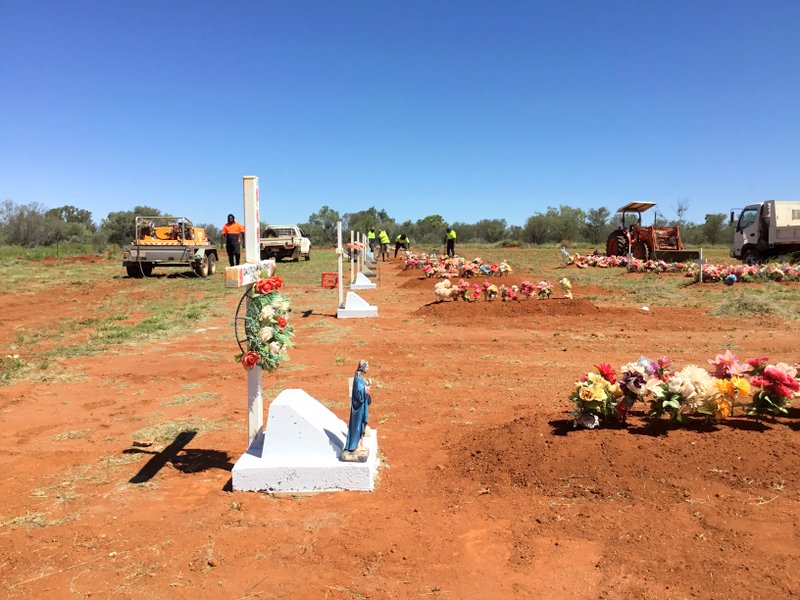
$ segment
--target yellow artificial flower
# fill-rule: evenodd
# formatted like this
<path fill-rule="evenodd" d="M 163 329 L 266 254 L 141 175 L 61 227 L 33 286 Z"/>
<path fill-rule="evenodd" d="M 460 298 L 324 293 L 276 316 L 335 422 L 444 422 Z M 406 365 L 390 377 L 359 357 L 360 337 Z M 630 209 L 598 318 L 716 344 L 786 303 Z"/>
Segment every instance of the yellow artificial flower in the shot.
<path fill-rule="evenodd" d="M 609 393 L 615 398 L 623 397 L 624 393 L 618 382 L 613 384 L 608 384 L 607 388 Z"/>
<path fill-rule="evenodd" d="M 725 419 L 730 416 L 731 412 L 731 405 L 730 401 L 723 397 L 721 397 L 716 399 L 715 418 L 719 420 Z"/>
<path fill-rule="evenodd" d="M 601 383 L 596 383 L 591 386 L 592 398 L 596 400 L 601 400 L 605 398 L 606 394 L 606 386 Z"/>
<path fill-rule="evenodd" d="M 738 377 L 733 377 L 731 380 L 732 384 L 736 391 L 739 396 L 747 396 L 750 392 L 750 384 L 748 380 L 744 378 Z"/>
<path fill-rule="evenodd" d="M 727 379 L 717 379 L 715 382 L 717 388 L 722 395 L 728 397 L 733 397 L 735 393 L 735 389 L 733 384 L 731 380 Z"/>
<path fill-rule="evenodd" d="M 590 387 L 581 387 L 578 392 L 580 400 L 587 401 L 593 399 L 592 391 Z"/>

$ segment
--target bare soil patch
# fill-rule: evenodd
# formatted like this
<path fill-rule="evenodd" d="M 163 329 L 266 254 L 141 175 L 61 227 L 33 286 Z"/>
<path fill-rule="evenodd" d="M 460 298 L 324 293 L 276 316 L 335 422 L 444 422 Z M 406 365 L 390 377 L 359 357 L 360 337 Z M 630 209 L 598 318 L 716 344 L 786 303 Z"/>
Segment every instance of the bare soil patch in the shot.
<path fill-rule="evenodd" d="M 575 286 L 576 299 L 529 300 L 517 303 L 433 303 L 433 280 L 417 281 L 393 262 L 382 266 L 379 289 L 359 293 L 380 308 L 378 320 L 335 320 L 336 291 L 288 284 L 297 336 L 290 362 L 263 380 L 267 401 L 289 386 L 303 388 L 346 420 L 348 409 L 346 382 L 361 357 L 370 360 L 375 385 L 371 423 L 377 430 L 385 463 L 376 492 L 279 497 L 229 491 L 230 468 L 246 448 L 246 378 L 236 361 L 231 321 L 240 293 L 225 296 L 229 317 L 212 319 L 178 335 L 112 347 L 107 355 L 60 360 L 59 375 L 81 374 L 81 380 L 17 381 L 0 388 L 0 464 L 6 484 L 0 506 L 0 577 L 4 596 L 12 598 L 117 597 L 128 598 L 428 598 L 795 598 L 800 596 L 800 410 L 765 424 L 739 417 L 716 427 L 671 428 L 634 413 L 628 426 L 589 431 L 573 429 L 567 399 L 576 379 L 600 360 L 620 365 L 639 356 L 669 354 L 677 364 L 699 364 L 728 347 L 743 357 L 766 355 L 789 362 L 799 361 L 795 327 L 776 320 L 713 317 L 707 307 L 655 307 L 647 313 L 631 301 L 592 286 L 592 302 Z M 121 285 L 139 294 L 136 280 L 121 279 L 84 293 L 67 286 L 56 304 L 0 296 L 4 350 L 14 338 L 8 326 L 43 327 L 65 317 L 80 319 L 107 305 Z M 539 276 L 513 276 L 554 282 L 571 272 L 554 269 Z M 145 437 L 155 440 L 150 446 L 133 445 Z M 278 266 L 288 280 L 293 265 Z"/>

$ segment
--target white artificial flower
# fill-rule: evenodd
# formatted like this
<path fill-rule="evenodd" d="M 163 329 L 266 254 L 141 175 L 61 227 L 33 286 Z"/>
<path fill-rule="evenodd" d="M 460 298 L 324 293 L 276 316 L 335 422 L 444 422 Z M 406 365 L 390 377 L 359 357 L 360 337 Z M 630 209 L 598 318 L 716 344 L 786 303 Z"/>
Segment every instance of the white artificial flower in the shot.
<path fill-rule="evenodd" d="M 272 327 L 264 327 L 258 331 L 258 338 L 261 343 L 267 343 L 272 337 L 273 332 L 272 331 Z"/>
<path fill-rule="evenodd" d="M 270 353 L 276 355 L 280 354 L 282 347 L 283 347 L 281 343 L 277 341 L 274 341 L 269 344 L 269 349 Z"/>
<path fill-rule="evenodd" d="M 665 392 L 662 381 L 657 378 L 652 378 L 646 381 L 645 387 L 647 391 L 653 394 L 657 398 L 662 398 Z"/>
<path fill-rule="evenodd" d="M 713 379 L 709 373 L 703 368 L 693 365 L 688 365 L 679 372 L 690 380 L 697 394 L 704 398 L 716 394 L 716 387 Z"/>
<path fill-rule="evenodd" d="M 696 391 L 689 377 L 682 372 L 678 372 L 671 377 L 668 383 L 668 389 L 670 393 L 679 395 L 686 400 L 692 400 L 696 395 Z"/>
<path fill-rule="evenodd" d="M 276 313 L 286 313 L 290 307 L 290 303 L 287 299 L 283 298 L 279 298 L 273 303 L 273 307 Z"/>
<path fill-rule="evenodd" d="M 259 315 L 260 322 L 266 322 L 270 321 L 274 318 L 275 312 L 272 306 L 266 304 L 262 309 Z"/>

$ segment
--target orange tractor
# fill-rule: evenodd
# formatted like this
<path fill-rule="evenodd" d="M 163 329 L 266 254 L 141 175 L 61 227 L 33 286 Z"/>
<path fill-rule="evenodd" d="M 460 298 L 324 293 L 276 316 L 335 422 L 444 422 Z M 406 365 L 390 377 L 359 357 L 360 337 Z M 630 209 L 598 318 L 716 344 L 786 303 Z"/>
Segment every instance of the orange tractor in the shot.
<path fill-rule="evenodd" d="M 622 215 L 621 226 L 611 232 L 606 243 L 606 256 L 625 256 L 630 253 L 633 257 L 642 260 L 686 261 L 699 258 L 699 250 L 690 250 L 684 249 L 681 238 L 679 226 L 666 227 L 642 226 L 642 213 L 653 207 L 656 203 L 646 202 L 630 202 L 616 211 Z"/>

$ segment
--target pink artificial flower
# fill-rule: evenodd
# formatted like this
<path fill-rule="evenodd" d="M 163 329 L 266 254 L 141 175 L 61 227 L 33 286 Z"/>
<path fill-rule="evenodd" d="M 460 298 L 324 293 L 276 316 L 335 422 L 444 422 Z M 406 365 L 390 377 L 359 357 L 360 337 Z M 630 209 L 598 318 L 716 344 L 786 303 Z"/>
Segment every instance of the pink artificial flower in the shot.
<path fill-rule="evenodd" d="M 720 379 L 727 379 L 732 377 L 741 375 L 745 371 L 750 369 L 738 362 L 738 357 L 726 349 L 725 354 L 717 354 L 714 360 L 710 359 L 707 362 L 715 367 L 714 376 Z"/>

